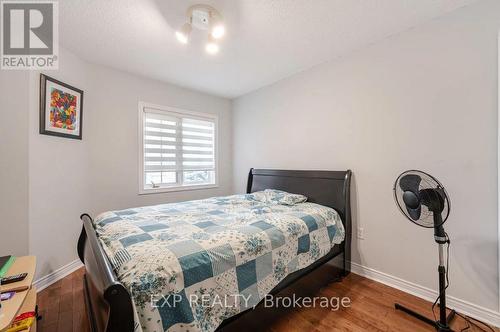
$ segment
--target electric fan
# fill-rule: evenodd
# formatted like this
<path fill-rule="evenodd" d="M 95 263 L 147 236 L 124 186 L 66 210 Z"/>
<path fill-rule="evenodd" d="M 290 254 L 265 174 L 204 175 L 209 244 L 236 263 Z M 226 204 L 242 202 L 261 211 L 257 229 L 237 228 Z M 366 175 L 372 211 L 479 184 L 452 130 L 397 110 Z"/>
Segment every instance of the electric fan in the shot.
<path fill-rule="evenodd" d="M 395 201 L 402 213 L 411 221 L 420 226 L 428 228 L 434 228 L 434 239 L 438 243 L 439 251 L 439 265 L 438 269 L 439 277 L 439 296 L 433 306 L 433 309 L 439 299 L 440 315 L 438 320 L 432 320 L 397 303 L 395 304 L 395 308 L 421 320 L 436 328 L 437 331 L 452 331 L 449 325 L 452 320 L 456 315 L 453 309 L 447 317 L 446 310 L 446 296 L 445 291 L 447 287 L 447 266 L 445 266 L 445 243 L 449 248 L 450 241 L 443 227 L 444 222 L 447 220 L 450 210 L 450 203 L 449 198 L 445 189 L 439 181 L 430 175 L 424 172 L 416 170 L 410 170 L 400 174 L 395 183 L 393 188 Z"/>

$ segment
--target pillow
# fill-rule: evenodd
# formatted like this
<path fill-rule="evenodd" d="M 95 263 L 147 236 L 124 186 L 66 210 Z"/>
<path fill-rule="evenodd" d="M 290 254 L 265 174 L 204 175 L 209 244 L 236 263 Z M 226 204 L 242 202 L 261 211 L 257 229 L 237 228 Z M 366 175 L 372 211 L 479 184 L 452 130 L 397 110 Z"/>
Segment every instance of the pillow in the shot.
<path fill-rule="evenodd" d="M 290 205 L 291 206 L 296 204 L 305 202 L 307 199 L 307 197 L 299 194 L 294 194 L 279 190 L 269 189 L 265 189 L 267 190 L 252 193 L 250 195 L 252 199 L 265 203 L 272 204 Z"/>

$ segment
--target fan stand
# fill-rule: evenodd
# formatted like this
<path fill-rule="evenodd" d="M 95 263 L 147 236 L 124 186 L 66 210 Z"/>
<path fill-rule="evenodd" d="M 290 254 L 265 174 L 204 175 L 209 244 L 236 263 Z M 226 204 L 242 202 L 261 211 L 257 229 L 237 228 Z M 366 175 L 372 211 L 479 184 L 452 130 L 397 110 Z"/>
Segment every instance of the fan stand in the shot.
<path fill-rule="evenodd" d="M 440 318 L 438 321 L 434 321 L 420 314 L 397 303 L 395 303 L 395 309 L 400 310 L 432 326 L 438 331 L 454 331 L 450 328 L 450 324 L 455 317 L 456 312 L 452 309 L 448 316 L 446 310 L 446 295 L 445 291 L 446 287 L 446 271 L 444 255 L 444 246 L 448 240 L 447 240 L 442 226 L 435 229 L 435 239 L 439 247 L 439 264 L 438 268 L 439 278 L 439 298 Z"/>

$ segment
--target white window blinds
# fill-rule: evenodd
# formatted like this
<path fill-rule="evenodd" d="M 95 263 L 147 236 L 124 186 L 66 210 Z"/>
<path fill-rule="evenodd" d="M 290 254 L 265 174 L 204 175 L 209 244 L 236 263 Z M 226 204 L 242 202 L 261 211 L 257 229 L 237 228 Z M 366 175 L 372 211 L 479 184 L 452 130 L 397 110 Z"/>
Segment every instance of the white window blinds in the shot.
<path fill-rule="evenodd" d="M 159 188 L 204 185 L 215 184 L 216 170 L 215 142 L 216 132 L 216 119 L 207 114 L 207 117 L 190 115 L 175 111 L 161 110 L 143 107 L 143 190 Z"/>

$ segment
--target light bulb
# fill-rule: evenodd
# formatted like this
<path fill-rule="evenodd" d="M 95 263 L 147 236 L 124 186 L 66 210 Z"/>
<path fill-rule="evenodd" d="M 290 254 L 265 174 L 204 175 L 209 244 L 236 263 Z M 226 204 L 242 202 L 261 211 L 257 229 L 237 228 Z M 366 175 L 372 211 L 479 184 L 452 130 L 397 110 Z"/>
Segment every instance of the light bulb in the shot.
<path fill-rule="evenodd" d="M 187 23 L 185 23 L 181 28 L 180 30 L 176 31 L 176 37 L 178 41 L 184 44 L 187 44 L 189 40 L 189 36 L 191 32 L 192 29 L 191 24 Z"/>
<path fill-rule="evenodd" d="M 212 37 L 216 39 L 219 39 L 223 37 L 225 33 L 225 29 L 224 25 L 220 24 L 217 24 L 212 28 L 211 33 Z"/>
<path fill-rule="evenodd" d="M 211 41 L 209 41 L 206 45 L 206 49 L 207 53 L 211 54 L 215 54 L 219 51 L 219 47 L 215 42 Z"/>
<path fill-rule="evenodd" d="M 215 54 L 219 51 L 219 47 L 214 38 L 213 38 L 211 34 L 208 35 L 207 43 L 205 49 L 207 53 L 211 54 Z"/>
<path fill-rule="evenodd" d="M 176 32 L 176 37 L 178 41 L 184 44 L 187 44 L 188 40 L 188 39 L 187 35 L 186 35 L 179 31 Z"/>

